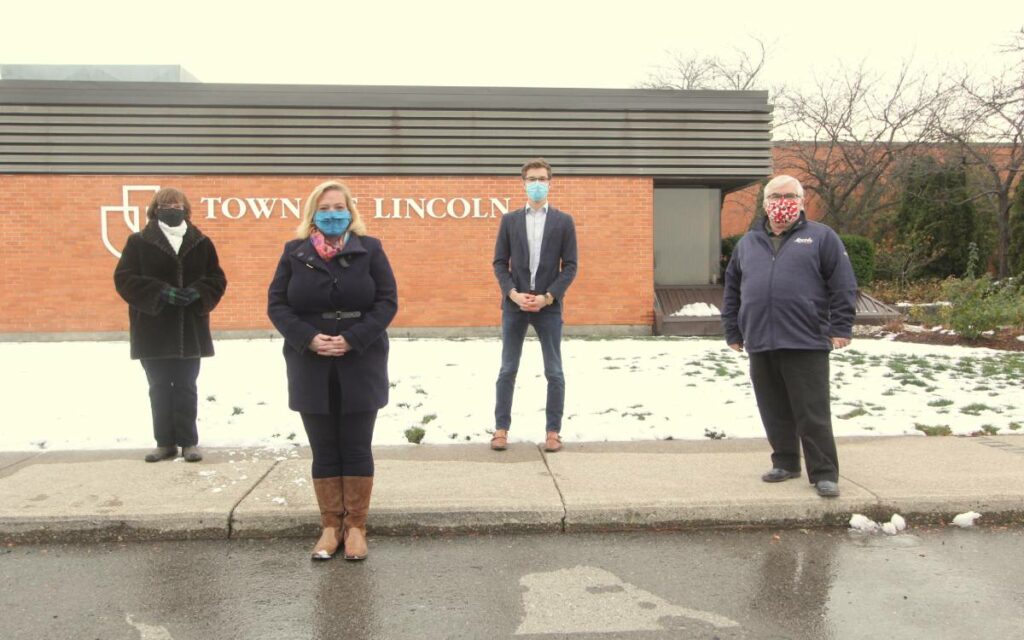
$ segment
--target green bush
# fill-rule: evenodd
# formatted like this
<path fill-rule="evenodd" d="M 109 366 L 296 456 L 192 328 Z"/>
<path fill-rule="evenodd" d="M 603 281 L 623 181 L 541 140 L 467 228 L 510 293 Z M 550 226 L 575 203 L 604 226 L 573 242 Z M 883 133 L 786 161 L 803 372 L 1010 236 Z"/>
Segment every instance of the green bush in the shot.
<path fill-rule="evenodd" d="M 415 444 L 420 444 L 426 434 L 425 430 L 419 427 L 411 427 L 405 430 L 404 434 L 408 442 Z"/>
<path fill-rule="evenodd" d="M 896 244 L 908 251 L 916 252 L 914 269 L 908 276 L 915 277 L 922 275 L 938 277 L 957 276 L 965 272 L 968 258 L 968 244 L 978 240 L 978 217 L 974 203 L 968 192 L 967 170 L 964 164 L 944 164 L 929 156 L 914 158 L 901 178 L 903 183 L 901 202 L 896 219 Z"/>
<path fill-rule="evenodd" d="M 863 287 L 871 283 L 874 279 L 875 261 L 875 250 L 874 245 L 870 239 L 861 236 L 851 235 L 841 235 L 840 237 L 850 258 L 857 281 L 859 287 Z"/>
<path fill-rule="evenodd" d="M 983 333 L 1004 326 L 1024 327 L 1024 290 L 1017 279 L 1009 278 L 999 281 L 992 280 L 987 274 L 981 277 L 957 279 L 949 279 L 945 284 L 943 290 L 950 305 L 943 314 L 944 323 L 961 335 L 968 338 L 977 338 Z"/>
<path fill-rule="evenodd" d="M 1020 277 L 1024 277 L 1024 179 L 1020 179 L 1015 190 L 1013 206 L 1011 211 L 1010 228 L 1009 267 L 1011 273 Z"/>
<path fill-rule="evenodd" d="M 720 260 L 720 282 L 724 282 L 725 272 L 733 252 L 736 245 L 743 236 L 743 234 L 728 236 L 721 239 Z"/>

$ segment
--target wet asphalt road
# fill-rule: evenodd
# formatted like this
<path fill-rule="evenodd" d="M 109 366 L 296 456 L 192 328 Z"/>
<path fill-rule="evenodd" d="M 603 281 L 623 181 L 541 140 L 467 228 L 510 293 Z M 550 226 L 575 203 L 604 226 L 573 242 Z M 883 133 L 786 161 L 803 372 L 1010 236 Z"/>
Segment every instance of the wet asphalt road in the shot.
<path fill-rule="evenodd" d="M 443 539 L 371 538 L 371 559 L 362 563 L 331 562 L 312 564 L 305 555 L 313 540 L 230 541 L 10 547 L 0 550 L 0 638 L 137 639 L 145 640 L 338 638 L 351 639 L 453 638 L 736 638 L 779 639 L 928 638 L 1024 639 L 1024 529 L 916 530 L 896 537 L 867 537 L 840 531 L 778 531 L 492 536 Z"/>

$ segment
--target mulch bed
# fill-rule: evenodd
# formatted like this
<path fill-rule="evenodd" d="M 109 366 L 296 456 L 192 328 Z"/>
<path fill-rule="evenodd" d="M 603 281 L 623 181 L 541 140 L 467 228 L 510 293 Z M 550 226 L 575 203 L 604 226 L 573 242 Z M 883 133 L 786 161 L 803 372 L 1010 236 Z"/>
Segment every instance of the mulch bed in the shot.
<path fill-rule="evenodd" d="M 897 334 L 895 338 L 896 341 L 926 344 L 951 345 L 986 348 L 1007 351 L 1024 352 L 1024 342 L 1016 338 L 1023 333 L 1019 330 L 1013 329 L 999 329 L 992 337 L 984 336 L 974 339 L 968 339 L 961 336 L 943 334 L 939 332 L 910 332 L 904 331 Z"/>

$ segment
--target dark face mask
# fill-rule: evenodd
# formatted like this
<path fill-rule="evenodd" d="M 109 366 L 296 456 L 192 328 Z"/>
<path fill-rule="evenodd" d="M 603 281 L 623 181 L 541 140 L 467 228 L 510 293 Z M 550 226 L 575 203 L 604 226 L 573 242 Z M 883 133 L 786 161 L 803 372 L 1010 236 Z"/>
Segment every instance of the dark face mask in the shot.
<path fill-rule="evenodd" d="M 168 208 L 158 208 L 156 211 L 156 215 L 159 221 L 170 227 L 177 227 L 185 220 L 185 211 L 180 209 Z"/>

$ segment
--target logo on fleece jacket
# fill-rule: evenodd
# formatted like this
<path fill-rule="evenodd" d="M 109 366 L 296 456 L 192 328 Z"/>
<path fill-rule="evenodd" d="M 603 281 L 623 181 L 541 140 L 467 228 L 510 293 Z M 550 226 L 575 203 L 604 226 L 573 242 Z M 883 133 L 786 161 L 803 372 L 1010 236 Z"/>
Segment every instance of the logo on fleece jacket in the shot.
<path fill-rule="evenodd" d="M 810 237 L 803 237 L 801 238 L 797 238 L 793 241 L 796 243 L 803 244 L 812 244 L 814 240 Z"/>

